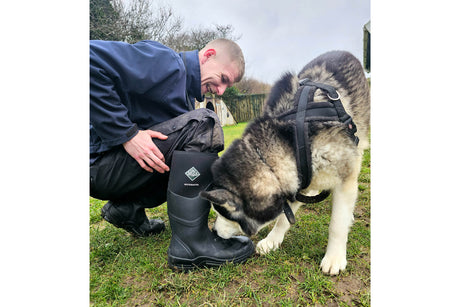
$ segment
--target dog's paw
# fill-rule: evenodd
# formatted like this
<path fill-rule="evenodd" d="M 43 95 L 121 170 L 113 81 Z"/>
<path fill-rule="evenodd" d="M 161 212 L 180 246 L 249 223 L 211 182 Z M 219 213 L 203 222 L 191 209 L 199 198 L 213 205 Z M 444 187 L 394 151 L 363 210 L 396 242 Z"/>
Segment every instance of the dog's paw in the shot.
<path fill-rule="evenodd" d="M 346 255 L 340 253 L 333 255 L 326 253 L 326 254 L 322 260 L 320 265 L 324 274 L 336 275 L 341 271 L 345 270 L 347 264 Z"/>
<path fill-rule="evenodd" d="M 279 241 L 274 241 L 266 238 L 260 241 L 259 241 L 256 247 L 256 251 L 258 254 L 263 255 L 268 254 L 268 253 L 277 249 L 278 249 L 281 244 L 281 242 Z"/>

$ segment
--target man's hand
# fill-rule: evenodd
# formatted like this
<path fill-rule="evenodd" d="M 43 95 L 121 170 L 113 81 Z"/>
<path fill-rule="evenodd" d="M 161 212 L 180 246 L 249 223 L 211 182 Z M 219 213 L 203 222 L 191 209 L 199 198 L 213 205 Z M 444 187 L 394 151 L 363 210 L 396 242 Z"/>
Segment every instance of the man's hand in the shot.
<path fill-rule="evenodd" d="M 137 161 L 142 168 L 149 172 L 153 173 L 153 169 L 160 173 L 164 173 L 165 171 L 169 171 L 169 167 L 165 164 L 165 160 L 163 155 L 156 145 L 153 143 L 152 138 L 156 138 L 162 140 L 166 140 L 167 136 L 159 132 L 150 130 L 139 130 L 136 136 L 135 136 L 130 140 L 124 143 L 123 146 L 127 153 Z"/>

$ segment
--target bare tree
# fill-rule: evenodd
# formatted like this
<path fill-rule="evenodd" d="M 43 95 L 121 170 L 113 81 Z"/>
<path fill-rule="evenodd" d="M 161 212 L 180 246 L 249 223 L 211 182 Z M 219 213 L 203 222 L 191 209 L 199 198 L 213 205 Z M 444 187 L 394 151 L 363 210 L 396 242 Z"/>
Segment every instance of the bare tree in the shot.
<path fill-rule="evenodd" d="M 108 0 L 90 0 L 90 39 L 113 40 L 123 40 L 123 32 L 121 28 L 119 28 L 119 14 L 115 8 L 111 4 Z"/>
<path fill-rule="evenodd" d="M 201 49 L 210 41 L 219 38 L 225 38 L 230 39 L 236 41 L 242 37 L 240 36 L 233 35 L 234 29 L 232 25 L 214 25 L 210 28 L 203 28 L 202 26 L 190 29 L 190 30 L 180 32 L 175 35 L 169 37 L 164 43 L 164 44 L 177 51 L 185 51 L 190 50 Z"/>
<path fill-rule="evenodd" d="M 154 7 L 149 0 L 131 0 L 128 6 L 125 6 L 122 0 L 113 0 L 112 4 L 115 10 L 119 15 L 118 23 L 121 25 L 118 27 L 124 29 L 123 40 L 130 43 L 134 43 L 138 41 L 148 39 L 163 42 L 167 40 L 171 36 L 177 35 L 182 29 L 182 19 L 174 15 L 170 6 Z"/>
<path fill-rule="evenodd" d="M 133 43 L 142 40 L 149 39 L 164 42 L 177 35 L 182 29 L 182 19 L 174 15 L 172 9 L 166 6 L 156 7 L 148 0 L 131 0 L 127 5 L 121 0 L 90 0 L 90 39 L 117 40 Z"/>
<path fill-rule="evenodd" d="M 207 28 L 201 26 L 187 30 L 183 30 L 183 23 L 182 18 L 175 15 L 171 7 L 167 6 L 154 5 L 150 0 L 132 0 L 127 4 L 122 0 L 90 0 L 90 39 L 116 40 L 125 41 L 131 43 L 147 39 L 158 41 L 177 51 L 183 51 L 199 49 L 203 48 L 207 42 L 217 38 L 227 38 L 237 41 L 240 37 L 233 34 L 234 30 L 231 25 L 217 25 Z"/>
<path fill-rule="evenodd" d="M 239 82 L 234 85 L 234 86 L 238 88 L 239 92 L 243 94 L 257 94 L 266 93 L 270 92 L 271 86 L 272 85 L 257 80 L 252 78 L 244 77 L 243 78 L 240 82 Z"/>

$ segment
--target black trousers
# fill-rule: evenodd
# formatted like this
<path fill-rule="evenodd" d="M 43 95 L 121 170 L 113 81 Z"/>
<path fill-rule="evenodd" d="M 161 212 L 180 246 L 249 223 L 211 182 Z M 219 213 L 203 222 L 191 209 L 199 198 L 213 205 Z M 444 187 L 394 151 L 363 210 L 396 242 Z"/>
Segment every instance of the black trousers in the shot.
<path fill-rule="evenodd" d="M 166 201 L 169 172 L 162 174 L 155 171 L 150 173 L 141 168 L 137 162 L 125 151 L 122 144 L 102 154 L 90 168 L 90 195 L 95 198 L 120 202 L 139 202 L 146 208 L 151 208 L 160 205 Z M 155 144 L 163 154 L 167 165 L 171 165 L 172 154 L 174 150 L 217 153 L 224 149 L 224 141 L 223 132 L 218 117 L 214 112 L 207 109 L 197 109 L 149 128 L 151 130 L 158 131 L 168 136 L 167 140 L 152 139 Z"/>

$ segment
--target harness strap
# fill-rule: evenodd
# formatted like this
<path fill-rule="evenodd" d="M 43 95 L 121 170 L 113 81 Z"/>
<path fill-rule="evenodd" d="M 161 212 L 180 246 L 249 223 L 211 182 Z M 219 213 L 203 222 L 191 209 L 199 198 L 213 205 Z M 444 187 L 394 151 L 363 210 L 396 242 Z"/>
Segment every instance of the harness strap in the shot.
<path fill-rule="evenodd" d="M 335 104 L 328 102 L 317 102 L 313 103 L 307 104 L 306 111 L 306 116 L 305 121 L 341 121 L 336 108 Z M 285 112 L 278 116 L 278 119 L 285 120 L 290 120 L 296 118 L 297 110 L 295 109 Z"/>
<path fill-rule="evenodd" d="M 358 146 L 359 138 L 354 134 L 358 131 L 351 117 L 345 110 L 340 100 L 340 96 L 334 87 L 326 84 L 313 82 L 308 79 L 303 79 L 299 81 L 299 88 L 296 93 L 295 98 L 298 108 L 284 113 L 277 117 L 282 120 L 291 120 L 295 118 L 295 131 L 296 161 L 301 182 L 301 190 L 307 187 L 311 184 L 312 174 L 311 151 L 311 142 L 308 133 L 309 123 L 313 121 L 338 121 L 344 124 L 347 128 L 347 132 L 349 136 L 353 141 Z M 313 196 L 306 196 L 297 192 L 295 198 L 298 202 L 313 203 L 319 202 L 329 197 L 330 191 L 322 191 L 319 195 Z M 321 89 L 327 92 L 327 95 L 330 101 L 310 103 L 308 102 L 313 102 L 314 94 L 317 89 Z M 283 210 L 290 223 L 296 222 L 288 204 L 283 205 Z"/>
<path fill-rule="evenodd" d="M 314 88 L 308 85 L 306 85 L 302 88 L 299 100 L 298 105 L 296 116 L 296 124 L 295 128 L 296 134 L 296 138 L 295 136 L 297 146 L 296 147 L 297 154 L 296 155 L 297 163 L 300 169 L 301 185 L 302 187 L 306 187 L 310 184 L 312 172 L 311 169 L 311 158 L 310 141 L 307 133 L 305 133 L 305 126 L 307 126 L 307 132 L 308 130 L 308 122 L 309 121 L 305 122 L 306 114 L 307 102 L 313 99 Z"/>
<path fill-rule="evenodd" d="M 323 190 L 320 194 L 313 196 L 308 196 L 298 193 L 295 196 L 296 200 L 303 203 L 315 203 L 320 202 L 327 198 L 330 194 L 330 191 L 328 190 Z"/>
<path fill-rule="evenodd" d="M 285 202 L 283 206 L 283 211 L 286 217 L 290 224 L 294 224 L 295 222 L 295 216 L 292 210 L 287 202 Z"/>
<path fill-rule="evenodd" d="M 318 83 L 312 81 L 307 78 L 306 78 L 299 81 L 300 86 L 308 85 L 312 85 L 318 88 L 320 88 L 328 92 L 329 98 L 332 100 L 337 100 L 341 97 L 340 96 L 334 87 L 331 86 L 326 84 Z"/>

